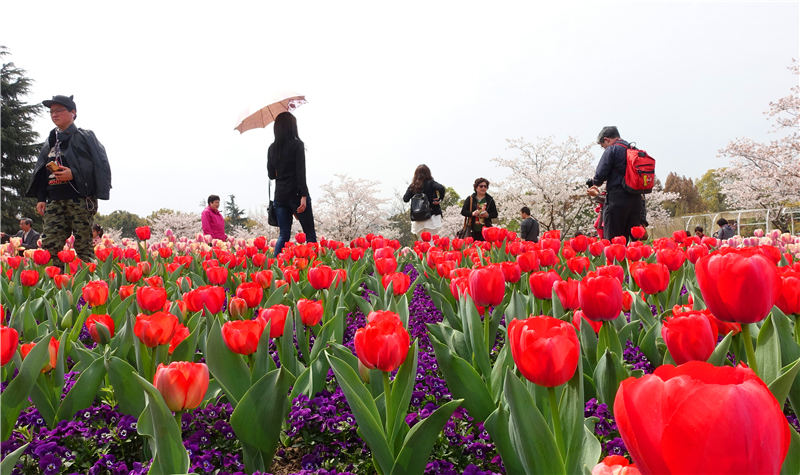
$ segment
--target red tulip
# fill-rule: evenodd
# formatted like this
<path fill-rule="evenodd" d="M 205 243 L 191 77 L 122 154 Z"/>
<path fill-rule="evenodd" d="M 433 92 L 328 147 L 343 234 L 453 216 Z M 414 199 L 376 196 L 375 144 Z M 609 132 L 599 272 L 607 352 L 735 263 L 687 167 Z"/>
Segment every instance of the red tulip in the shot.
<path fill-rule="evenodd" d="M 537 385 L 547 387 L 555 387 L 565 383 L 571 379 L 575 372 L 580 354 L 580 348 L 575 331 L 570 324 L 561 320 L 546 316 L 533 316 L 524 320 L 512 320 L 508 328 L 508 337 L 511 348 L 513 360 L 524 377 Z"/>
<path fill-rule="evenodd" d="M 678 243 L 682 243 L 683 241 L 687 236 L 687 232 L 684 230 L 678 230 L 673 232 L 673 239 Z"/>
<path fill-rule="evenodd" d="M 395 272 L 397 268 L 397 261 L 393 258 L 379 258 L 375 260 L 375 267 L 377 271 L 380 275 L 385 275 L 389 273 Z"/>
<path fill-rule="evenodd" d="M 197 408 L 203 400 L 209 385 L 209 372 L 206 364 L 180 361 L 171 363 L 169 365 L 159 364 L 155 374 L 153 384 L 160 392 L 168 408 L 175 412 Z"/>
<path fill-rule="evenodd" d="M 15 329 L 5 326 L 0 326 L 0 366 L 4 366 L 12 359 L 14 354 L 16 353 L 19 339 L 17 331 Z"/>
<path fill-rule="evenodd" d="M 641 475 L 641 473 L 635 465 L 630 463 L 625 457 L 618 455 L 611 455 L 606 457 L 591 470 L 591 475 Z"/>
<path fill-rule="evenodd" d="M 470 295 L 477 306 L 492 307 L 499 305 L 503 300 L 505 293 L 505 278 L 501 269 L 496 266 L 489 266 L 473 270 L 468 277 L 469 291 Z"/>
<path fill-rule="evenodd" d="M 142 271 L 139 267 L 133 266 L 128 266 L 124 268 L 124 275 L 127 282 L 132 284 L 137 282 L 141 279 L 143 275 Z"/>
<path fill-rule="evenodd" d="M 270 287 L 273 278 L 273 274 L 271 270 L 263 270 L 251 275 L 251 279 L 256 282 L 260 285 L 262 289 L 266 289 Z"/>
<path fill-rule="evenodd" d="M 228 302 L 227 309 L 232 319 L 241 319 L 245 314 L 248 307 L 246 302 L 244 299 L 237 297 L 231 297 Z"/>
<path fill-rule="evenodd" d="M 630 231 L 631 235 L 633 238 L 638 240 L 643 238 L 646 233 L 646 229 L 642 226 L 633 226 Z"/>
<path fill-rule="evenodd" d="M 397 272 L 384 275 L 382 278 L 382 282 L 384 289 L 388 289 L 389 284 L 392 284 L 393 288 L 393 294 L 397 296 L 404 294 L 410 288 L 410 277 L 406 274 Z"/>
<path fill-rule="evenodd" d="M 385 372 L 395 371 L 405 360 L 410 346 L 410 338 L 408 332 L 403 326 L 402 322 L 396 313 L 385 311 L 376 314 L 366 326 L 358 329 L 354 339 L 356 354 L 363 365 L 370 369 L 378 369 Z"/>
<path fill-rule="evenodd" d="M 209 283 L 213 285 L 223 285 L 227 282 L 228 276 L 228 269 L 224 267 L 211 267 L 206 270 Z"/>
<path fill-rule="evenodd" d="M 243 355 L 250 355 L 256 351 L 264 329 L 264 324 L 263 320 L 255 319 L 257 320 L 247 320 L 229 321 L 224 324 L 222 328 L 222 333 L 223 339 L 226 345 L 232 352 Z"/>
<path fill-rule="evenodd" d="M 642 292 L 651 295 L 667 290 L 670 281 L 669 270 L 664 264 L 657 263 L 651 264 L 643 264 L 637 267 L 631 272 L 637 285 L 641 288 Z"/>
<path fill-rule="evenodd" d="M 347 279 L 347 271 L 344 269 L 337 269 L 333 271 L 334 275 L 332 284 L 334 287 L 338 287 L 338 285 L 343 284 Z"/>
<path fill-rule="evenodd" d="M 332 283 L 333 277 L 333 271 L 329 266 L 323 265 L 319 265 L 308 270 L 308 280 L 312 287 L 317 290 L 328 289 Z"/>
<path fill-rule="evenodd" d="M 142 271 L 143 275 L 147 275 L 150 273 L 151 269 L 151 265 L 148 261 L 145 261 L 141 262 L 137 262 L 137 267 Z"/>
<path fill-rule="evenodd" d="M 576 310 L 573 314 L 572 323 L 576 330 L 580 331 L 580 325 L 585 322 L 591 326 L 595 334 L 599 333 L 602 326 L 602 321 L 595 322 L 586 318 L 584 313 L 580 310 Z"/>
<path fill-rule="evenodd" d="M 56 276 L 61 274 L 61 272 L 62 272 L 60 268 L 55 266 L 49 266 L 44 269 L 45 275 L 52 279 Z"/>
<path fill-rule="evenodd" d="M 562 281 L 562 279 L 556 271 L 552 269 L 546 272 L 536 272 L 531 274 L 529 278 L 529 284 L 535 298 L 543 300 L 550 300 L 552 297 L 553 283 Z"/>
<path fill-rule="evenodd" d="M 39 275 L 38 271 L 34 270 L 23 270 L 20 274 L 20 283 L 24 286 L 31 287 L 37 284 L 39 279 Z"/>
<path fill-rule="evenodd" d="M 135 232 L 138 239 L 142 241 L 145 241 L 151 239 L 151 231 L 149 226 L 141 226 L 143 227 L 139 227 L 135 228 Z"/>
<path fill-rule="evenodd" d="M 171 341 L 169 346 L 168 353 L 171 355 L 178 346 L 191 333 L 187 327 L 179 323 L 177 327 L 176 331 Z"/>
<path fill-rule="evenodd" d="M 269 338 L 275 338 L 283 336 L 284 332 L 285 322 L 289 310 L 289 306 L 279 304 L 268 308 L 259 310 L 257 319 L 261 320 L 264 327 L 268 321 L 270 324 L 270 333 Z"/>
<path fill-rule="evenodd" d="M 225 290 L 221 287 L 210 285 L 212 286 L 202 286 L 188 292 L 183 295 L 183 299 L 186 303 L 188 311 L 197 312 L 204 311 L 204 306 L 208 309 L 210 313 L 215 314 L 221 311 L 226 298 Z"/>
<path fill-rule="evenodd" d="M 589 245 L 589 251 L 592 256 L 596 257 L 604 253 L 605 244 L 600 241 L 596 241 L 598 242 L 594 242 Z"/>
<path fill-rule="evenodd" d="M 68 264 L 74 260 L 75 258 L 75 254 L 70 250 L 64 250 L 58 252 L 57 255 L 60 261 L 66 264 Z"/>
<path fill-rule="evenodd" d="M 623 291 L 622 300 L 622 310 L 625 312 L 630 312 L 633 303 L 633 299 L 632 294 L 628 291 Z"/>
<path fill-rule="evenodd" d="M 680 366 L 664 365 L 657 368 L 654 373 L 638 379 L 631 377 L 621 383 L 614 404 L 614 413 L 620 434 L 633 460 L 642 473 L 675 474 L 705 473 L 754 474 L 779 473 L 790 444 L 790 429 L 782 410 L 782 402 L 778 403 L 767 387 L 750 368 L 744 366 L 730 367 L 717 367 L 705 362 L 693 361 Z"/>
<path fill-rule="evenodd" d="M 620 263 L 624 261 L 626 257 L 626 249 L 624 245 L 620 244 L 612 244 L 605 247 L 604 251 L 606 258 L 607 264 L 613 264 L 615 261 Z"/>
<path fill-rule="evenodd" d="M 676 271 L 681 268 L 686 259 L 686 255 L 683 250 L 679 249 L 674 250 L 668 249 L 661 249 L 656 252 L 656 261 L 664 265 L 672 272 Z"/>
<path fill-rule="evenodd" d="M 141 309 L 150 312 L 156 312 L 163 309 L 164 306 L 167 299 L 167 291 L 162 287 L 157 287 L 146 286 L 140 287 L 136 290 L 137 299 L 137 303 Z"/>
<path fill-rule="evenodd" d="M 516 261 L 520 268 L 522 272 L 528 272 L 535 271 L 539 269 L 539 265 L 538 258 L 536 253 L 532 251 L 528 251 L 518 255 Z"/>
<path fill-rule="evenodd" d="M 595 276 L 592 272 L 579 282 L 578 297 L 581 308 L 587 319 L 594 321 L 608 321 L 613 320 L 620 315 L 622 307 L 622 286 L 616 278 L 607 276 Z"/>
<path fill-rule="evenodd" d="M 567 266 L 573 274 L 581 275 L 590 268 L 591 264 L 587 256 L 582 256 L 580 257 L 574 257 L 566 261 Z"/>
<path fill-rule="evenodd" d="M 45 373 L 51 370 L 57 366 L 58 351 L 61 343 L 53 337 L 51 337 L 48 347 L 49 358 L 40 373 Z M 20 346 L 20 353 L 23 360 L 33 348 L 36 343 L 31 342 Z"/>
<path fill-rule="evenodd" d="M 775 304 L 785 315 L 800 315 L 800 273 L 791 270 L 784 272 L 781 276 L 781 292 Z M 794 331 L 800 331 L 799 328 Z"/>
<path fill-rule="evenodd" d="M 87 304 L 93 307 L 104 305 L 107 301 L 109 293 L 108 284 L 104 281 L 89 281 L 83 286 L 82 295 Z"/>
<path fill-rule="evenodd" d="M 437 274 L 441 277 L 445 278 L 449 278 L 451 273 L 456 267 L 456 262 L 452 261 L 446 261 L 436 264 Z"/>
<path fill-rule="evenodd" d="M 306 234 L 304 233 L 298 233 L 295 235 L 295 239 L 297 243 L 302 244 L 306 242 Z"/>
<path fill-rule="evenodd" d="M 555 281 L 553 284 L 553 290 L 555 290 L 557 296 L 564 310 L 577 310 L 580 306 L 578 299 L 578 293 L 579 281 L 569 278 L 565 281 Z"/>
<path fill-rule="evenodd" d="M 624 284 L 625 275 L 625 271 L 621 266 L 615 265 L 609 265 L 605 266 L 600 266 L 596 268 L 597 275 L 614 277 L 619 280 L 620 284 Z"/>
<path fill-rule="evenodd" d="M 688 259 L 692 264 L 696 264 L 696 263 L 700 258 L 705 256 L 709 254 L 709 250 L 706 246 L 701 244 L 702 245 L 697 245 L 689 247 L 686 251 L 686 255 Z"/>
<path fill-rule="evenodd" d="M 569 240 L 570 247 L 577 253 L 581 253 L 586 251 L 588 247 L 589 243 L 588 238 L 584 235 L 579 235 Z"/>
<path fill-rule="evenodd" d="M 114 321 L 108 314 L 96 315 L 92 314 L 87 317 L 85 321 L 85 325 L 92 339 L 99 344 L 106 344 L 110 341 L 105 336 L 98 332 L 97 327 L 98 322 L 107 328 L 110 338 L 113 338 L 115 331 L 115 326 Z"/>
<path fill-rule="evenodd" d="M 432 236 L 430 232 L 425 231 L 420 234 L 421 241 L 427 242 L 431 241 Z"/>
<path fill-rule="evenodd" d="M 569 260 L 575 257 L 576 255 L 575 251 L 567 244 L 565 244 L 562 250 L 561 254 L 562 256 L 565 260 Z"/>
<path fill-rule="evenodd" d="M 49 252 L 45 250 L 38 249 L 33 252 L 33 260 L 36 265 L 45 265 L 50 261 L 51 257 Z"/>
<path fill-rule="evenodd" d="M 551 267 L 555 266 L 558 262 L 558 257 L 555 252 L 551 249 L 543 249 L 537 252 L 537 256 L 539 261 L 539 265 L 545 267 Z"/>
<path fill-rule="evenodd" d="M 178 318 L 169 313 L 159 311 L 151 315 L 141 314 L 137 315 L 134 329 L 134 333 L 146 347 L 152 348 L 169 343 L 172 339 L 176 331 L 179 324 Z"/>
<path fill-rule="evenodd" d="M 135 288 L 136 290 L 135 284 L 132 284 L 128 285 L 120 286 L 119 291 L 119 295 L 121 299 L 123 301 L 135 293 Z"/>
<path fill-rule="evenodd" d="M 716 347 L 718 330 L 715 324 L 705 315 L 698 311 L 691 311 L 666 319 L 663 323 L 661 334 L 674 361 L 679 365 L 689 361 L 707 361 Z"/>
<path fill-rule="evenodd" d="M 263 290 L 260 284 L 255 282 L 246 282 L 239 285 L 236 291 L 236 296 L 243 299 L 246 303 L 248 308 L 254 308 L 259 305 L 263 297 Z"/>
<path fill-rule="evenodd" d="M 763 320 L 773 307 L 781 292 L 781 279 L 776 266 L 767 258 L 754 249 L 750 248 L 740 249 L 724 248 L 698 260 L 696 267 L 697 282 L 706 305 L 717 318 L 724 321 L 748 324 Z"/>
<path fill-rule="evenodd" d="M 520 266 L 515 262 L 512 261 L 508 262 L 501 262 L 500 267 L 504 275 L 505 281 L 511 283 L 515 283 L 519 281 L 521 277 L 521 270 Z"/>
<path fill-rule="evenodd" d="M 304 325 L 309 326 L 315 326 L 320 322 L 323 316 L 323 306 L 322 302 L 308 299 L 300 299 L 297 303 L 297 307 L 300 318 Z"/>

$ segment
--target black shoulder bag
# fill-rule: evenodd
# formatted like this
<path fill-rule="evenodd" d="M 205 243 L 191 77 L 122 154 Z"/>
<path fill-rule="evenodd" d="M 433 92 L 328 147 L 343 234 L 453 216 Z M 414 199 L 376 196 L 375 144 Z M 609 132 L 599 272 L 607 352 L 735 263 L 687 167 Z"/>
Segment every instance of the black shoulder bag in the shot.
<path fill-rule="evenodd" d="M 472 220 L 468 217 L 464 217 L 464 224 L 462 228 L 456 233 L 456 237 L 460 239 L 465 239 L 471 235 L 470 224 Z M 469 197 L 470 203 L 469 207 L 471 211 L 472 205 L 472 196 Z"/>

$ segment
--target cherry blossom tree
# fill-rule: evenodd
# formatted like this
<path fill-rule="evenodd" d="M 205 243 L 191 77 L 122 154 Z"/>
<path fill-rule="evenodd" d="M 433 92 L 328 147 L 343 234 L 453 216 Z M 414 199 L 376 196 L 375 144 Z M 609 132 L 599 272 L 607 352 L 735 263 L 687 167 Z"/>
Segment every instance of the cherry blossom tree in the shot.
<path fill-rule="evenodd" d="M 176 237 L 188 237 L 193 238 L 197 233 L 201 232 L 201 226 L 200 215 L 197 213 L 188 213 L 177 211 L 167 210 L 167 211 L 156 215 L 151 220 L 150 225 L 152 236 L 152 241 L 155 242 L 159 241 L 166 236 L 165 231 L 170 228 Z"/>
<path fill-rule="evenodd" d="M 268 241 L 274 238 L 277 239 L 279 228 L 268 225 L 268 204 L 262 204 L 257 208 L 255 212 L 251 211 L 249 213 L 248 220 L 250 224 L 248 227 L 240 226 L 234 226 L 229 234 L 235 238 L 248 239 L 253 239 L 260 236 L 266 237 Z M 293 221 L 293 235 L 296 228 L 299 229 L 299 222 Z"/>
<path fill-rule="evenodd" d="M 720 150 L 720 156 L 730 158 L 730 166 L 718 171 L 727 205 L 733 209 L 769 209 L 772 224 L 785 231 L 788 227 L 788 216 L 782 212 L 784 207 L 798 206 L 800 199 L 800 86 L 796 85 L 791 88 L 791 93 L 775 102 L 770 102 L 769 107 L 765 114 L 774 121 L 772 133 L 783 135 L 768 143 L 759 143 L 747 138 L 736 139 L 730 142 L 726 148 Z M 789 70 L 795 75 L 800 74 L 800 62 L 793 60 Z"/>
<path fill-rule="evenodd" d="M 335 174 L 336 179 L 321 186 L 322 196 L 313 202 L 316 230 L 318 236 L 325 236 L 330 239 L 346 242 L 369 233 L 378 233 L 389 222 L 386 218 L 387 212 L 381 208 L 390 201 L 379 197 L 379 188 L 380 182 L 367 180 L 361 178 L 355 179 L 346 174 Z"/>

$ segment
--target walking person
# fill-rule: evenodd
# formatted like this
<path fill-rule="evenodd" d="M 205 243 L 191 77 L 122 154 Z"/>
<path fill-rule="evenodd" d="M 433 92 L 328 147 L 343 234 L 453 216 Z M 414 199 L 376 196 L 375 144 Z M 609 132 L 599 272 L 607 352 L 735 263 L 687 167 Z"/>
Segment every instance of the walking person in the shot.
<path fill-rule="evenodd" d="M 416 168 L 412 181 L 403 197 L 404 202 L 412 202 L 411 210 L 412 232 L 419 236 L 426 231 L 434 235 L 438 234 L 442 226 L 442 213 L 440 204 L 445 195 L 445 187 L 434 180 L 428 166 L 422 164 Z"/>
<path fill-rule="evenodd" d="M 275 246 L 274 255 L 279 255 L 285 243 L 291 239 L 291 229 L 294 216 L 298 219 L 306 236 L 307 242 L 316 242 L 316 237 L 311 199 L 306 181 L 305 147 L 298 134 L 296 119 L 290 112 L 283 112 L 276 117 L 273 128 L 275 139 L 268 149 L 268 178 L 277 180 L 273 204 L 279 228 L 279 236 Z"/>
<path fill-rule="evenodd" d="M 631 145 L 626 141 L 621 139 L 617 127 L 613 126 L 603 127 L 596 141 L 605 150 L 596 168 L 595 175 L 592 180 L 592 186 L 589 191 L 590 196 L 597 196 L 597 188 L 606 182 L 606 194 L 603 209 L 603 238 L 610 240 L 617 236 L 623 236 L 630 242 L 632 238 L 630 231 L 633 227 L 642 225 L 643 215 L 643 199 L 641 195 L 630 193 L 623 187 L 627 164 L 627 148 Z"/>
<path fill-rule="evenodd" d="M 54 265 L 63 266 L 57 258 L 57 253 L 62 250 L 71 235 L 76 236 L 73 245 L 78 258 L 87 263 L 94 259 L 91 225 L 98 208 L 98 199 L 109 200 L 111 185 L 111 171 L 105 149 L 91 130 L 77 128 L 74 122 L 77 117 L 76 105 L 71 96 L 58 95 L 42 102 L 50 111 L 51 119 L 56 126 L 50 133 L 40 153 L 26 196 L 37 198 L 37 212 L 44 217 L 42 247 L 50 253 Z"/>
<path fill-rule="evenodd" d="M 461 214 L 469 219 L 469 225 L 472 230 L 472 235 L 475 241 L 484 241 L 482 232 L 483 228 L 492 226 L 492 219 L 498 218 L 498 213 L 494 199 L 487 192 L 489 185 L 489 181 L 483 177 L 475 179 L 473 186 L 474 193 L 464 201 Z"/>
<path fill-rule="evenodd" d="M 224 218 L 219 210 L 220 204 L 220 197 L 217 195 L 210 195 L 207 199 L 208 206 L 203 211 L 201 215 L 201 222 L 202 230 L 204 235 L 209 235 L 213 238 L 223 240 L 227 240 L 227 236 L 224 231 L 225 227 L 225 223 Z"/>
<path fill-rule="evenodd" d="M 539 225 L 538 221 L 531 217 L 530 209 L 526 206 L 522 207 L 520 212 L 522 220 L 520 224 L 520 236 L 522 240 L 527 241 L 538 242 L 539 238 Z"/>

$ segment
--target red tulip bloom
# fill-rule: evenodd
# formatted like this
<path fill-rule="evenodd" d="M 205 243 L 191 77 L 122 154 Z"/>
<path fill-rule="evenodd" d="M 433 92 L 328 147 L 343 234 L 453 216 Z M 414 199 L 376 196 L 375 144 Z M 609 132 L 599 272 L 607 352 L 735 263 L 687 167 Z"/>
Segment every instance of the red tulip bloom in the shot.
<path fill-rule="evenodd" d="M 684 230 L 678 230 L 673 232 L 673 239 L 678 243 L 682 243 L 683 241 L 687 236 L 687 232 Z"/>
<path fill-rule="evenodd" d="M 591 470 L 591 475 L 641 475 L 641 473 L 635 465 L 630 463 L 625 457 L 617 455 L 611 455 L 606 457 Z"/>
<path fill-rule="evenodd" d="M 676 271 L 681 268 L 686 259 L 686 255 L 683 250 L 679 249 L 674 250 L 668 249 L 661 249 L 656 252 L 656 261 L 664 265 L 672 272 Z"/>
<path fill-rule="evenodd" d="M 375 260 L 375 267 L 377 271 L 380 275 L 385 275 L 389 273 L 395 272 L 397 268 L 397 261 L 393 258 L 379 258 Z"/>
<path fill-rule="evenodd" d="M 596 335 L 599 332 L 602 326 L 602 321 L 595 322 L 586 318 L 584 313 L 580 310 L 576 310 L 573 314 L 572 323 L 576 330 L 580 331 L 580 324 L 589 324 Z"/>
<path fill-rule="evenodd" d="M 187 327 L 179 323 L 177 327 L 176 331 L 171 341 L 169 346 L 168 353 L 171 355 L 178 346 L 191 333 Z"/>
<path fill-rule="evenodd" d="M 74 260 L 75 259 L 75 255 L 73 251 L 69 250 L 58 251 L 57 255 L 60 261 L 66 264 L 68 264 Z"/>
<path fill-rule="evenodd" d="M 536 252 L 531 251 L 521 253 L 517 256 L 516 261 L 520 268 L 522 272 L 528 272 L 535 271 L 539 269 L 539 265 L 538 258 Z"/>
<path fill-rule="evenodd" d="M 569 245 L 565 244 L 562 250 L 561 254 L 564 259 L 568 261 L 576 256 L 575 252 Z"/>
<path fill-rule="evenodd" d="M 334 252 L 337 258 L 341 260 L 345 260 L 349 258 L 350 256 L 351 250 L 352 249 L 343 247 L 341 248 L 337 248 Z"/>
<path fill-rule="evenodd" d="M 570 324 L 561 320 L 546 316 L 534 316 L 524 320 L 512 320 L 508 328 L 508 336 L 514 362 L 525 378 L 539 386 L 550 387 L 555 387 L 565 383 L 571 379 L 575 372 L 580 354 L 579 343 L 575 331 Z"/>
<path fill-rule="evenodd" d="M 83 286 L 82 295 L 85 301 L 92 307 L 103 305 L 107 302 L 109 291 L 108 284 L 104 281 L 89 281 Z"/>
<path fill-rule="evenodd" d="M 151 231 L 149 226 L 141 226 L 143 227 L 139 227 L 135 228 L 135 232 L 139 240 L 144 241 L 151 239 Z"/>
<path fill-rule="evenodd" d="M 568 260 L 567 261 L 567 266 L 573 274 L 581 275 L 590 268 L 591 264 L 588 257 L 583 256 L 579 257 L 574 257 Z"/>
<path fill-rule="evenodd" d="M 227 309 L 230 315 L 234 319 L 241 319 L 245 315 L 247 308 L 247 304 L 245 300 L 241 298 L 237 297 L 231 297 L 228 302 Z"/>
<path fill-rule="evenodd" d="M 449 278 L 451 273 L 456 267 L 456 262 L 452 261 L 445 261 L 437 264 L 436 265 L 437 274 L 441 277 L 445 278 Z"/>
<path fill-rule="evenodd" d="M 666 319 L 663 323 L 661 334 L 674 361 L 679 365 L 689 361 L 706 361 L 711 355 L 716 347 L 718 331 L 717 327 L 709 318 L 698 311 L 692 311 Z"/>
<path fill-rule="evenodd" d="M 243 299 L 246 303 L 248 308 L 254 308 L 259 305 L 263 297 L 263 290 L 260 284 L 255 282 L 246 282 L 239 285 L 236 291 L 236 296 Z"/>
<path fill-rule="evenodd" d="M 328 289 L 332 283 L 333 277 L 333 271 L 329 266 L 323 265 L 318 265 L 320 266 L 313 267 L 308 270 L 308 280 L 312 287 L 317 290 Z"/>
<path fill-rule="evenodd" d="M 99 344 L 107 344 L 109 341 L 97 331 L 97 324 L 99 323 L 106 327 L 111 338 L 113 338 L 115 331 L 115 326 L 114 321 L 108 314 L 98 315 L 91 314 L 85 319 L 85 325 L 92 339 Z"/>
<path fill-rule="evenodd" d="M 323 316 L 323 305 L 321 301 L 318 301 L 306 299 L 300 299 L 297 303 L 297 307 L 300 318 L 304 325 L 309 326 L 315 326 L 320 322 Z"/>
<path fill-rule="evenodd" d="M 584 235 L 579 235 L 569 240 L 570 246 L 576 253 L 581 253 L 586 251 L 588 247 L 589 243 L 588 238 Z"/>
<path fill-rule="evenodd" d="M 49 251 L 38 249 L 33 252 L 33 260 L 36 265 L 46 265 L 50 261 L 51 257 Z"/>
<path fill-rule="evenodd" d="M 668 288 L 670 279 L 669 270 L 664 264 L 657 263 L 651 264 L 643 264 L 632 270 L 632 274 L 636 283 L 645 294 L 653 295 L 664 291 Z"/>
<path fill-rule="evenodd" d="M 785 315 L 800 315 L 800 273 L 791 270 L 784 272 L 781 276 L 781 292 L 775 304 Z M 800 331 L 799 328 L 794 331 Z"/>
<path fill-rule="evenodd" d="M 625 271 L 621 266 L 615 265 L 609 265 L 605 266 L 600 266 L 596 268 L 597 275 L 614 277 L 619 280 L 620 284 L 624 284 L 625 275 Z"/>
<path fill-rule="evenodd" d="M 142 271 L 139 267 L 133 266 L 128 266 L 124 268 L 124 275 L 127 282 L 132 284 L 137 282 L 141 279 L 143 275 Z"/>
<path fill-rule="evenodd" d="M 636 226 L 631 228 L 630 233 L 633 238 L 638 240 L 643 238 L 646 233 L 646 229 L 642 226 Z"/>
<path fill-rule="evenodd" d="M 717 367 L 705 362 L 693 361 L 680 366 L 662 365 L 654 373 L 638 379 L 631 377 L 621 383 L 614 404 L 614 413 L 621 436 L 633 460 L 642 473 L 675 474 L 702 473 L 747 473 L 752 474 L 779 473 L 790 444 L 790 429 L 782 410 L 782 402 L 778 403 L 768 388 L 751 369 L 741 365 L 736 367 Z M 743 432 L 743 421 L 747 421 Z"/>
<path fill-rule="evenodd" d="M 18 333 L 15 329 L 5 326 L 0 326 L 0 366 L 4 366 L 12 359 L 14 354 L 16 353 L 19 339 Z"/>
<path fill-rule="evenodd" d="M 555 266 L 558 262 L 558 257 L 555 252 L 551 249 L 543 249 L 537 252 L 537 256 L 540 266 L 546 267 L 550 267 Z"/>
<path fill-rule="evenodd" d="M 257 320 L 247 320 L 229 321 L 224 324 L 222 328 L 222 333 L 223 339 L 226 345 L 232 352 L 243 355 L 250 355 L 256 351 L 264 329 L 264 324 L 263 320 L 255 319 Z"/>
<path fill-rule="evenodd" d="M 153 287 L 164 287 L 163 280 L 160 276 L 157 275 L 145 278 L 144 277 L 144 281 L 146 285 Z"/>
<path fill-rule="evenodd" d="M 151 269 L 151 265 L 148 261 L 145 261 L 141 262 L 137 262 L 137 267 L 142 271 L 143 275 L 147 275 L 150 273 Z"/>
<path fill-rule="evenodd" d="M 397 296 L 404 294 L 408 290 L 410 286 L 410 278 L 407 274 L 395 272 L 397 273 L 393 273 L 387 274 L 382 277 L 382 282 L 384 289 L 388 289 L 389 284 L 391 283 L 393 287 L 393 294 Z"/>
<path fill-rule="evenodd" d="M 688 259 L 692 264 L 696 264 L 696 263 L 700 258 L 705 256 L 709 254 L 709 250 L 706 246 L 701 244 L 702 245 L 696 245 L 689 247 L 686 251 L 686 255 Z"/>
<path fill-rule="evenodd" d="M 347 271 L 344 269 L 336 269 L 333 273 L 334 275 L 332 285 L 337 288 L 339 285 L 344 283 L 347 279 Z"/>
<path fill-rule="evenodd" d="M 630 312 L 632 307 L 633 302 L 633 298 L 631 293 L 628 291 L 623 291 L 622 300 L 622 310 L 625 312 Z"/>
<path fill-rule="evenodd" d="M 604 251 L 606 258 L 607 263 L 611 264 L 615 262 L 619 262 L 620 263 L 624 261 L 626 257 L 626 249 L 624 245 L 620 244 L 612 244 L 605 247 Z"/>
<path fill-rule="evenodd" d="M 120 286 L 119 291 L 119 295 L 121 299 L 123 301 L 135 293 L 135 284 L 130 284 L 128 285 Z"/>
<path fill-rule="evenodd" d="M 270 287 L 273 278 L 273 274 L 271 270 L 263 270 L 251 275 L 251 279 L 256 282 L 260 285 L 262 289 L 266 289 Z"/>
<path fill-rule="evenodd" d="M 137 303 L 141 309 L 150 312 L 156 312 L 163 309 L 167 298 L 167 291 L 162 287 L 157 287 L 145 286 L 143 287 L 139 287 L 136 292 L 137 298 Z"/>
<path fill-rule="evenodd" d="M 49 360 L 46 361 L 40 373 L 45 373 L 51 370 L 57 366 L 58 351 L 60 346 L 60 342 L 52 336 L 48 345 Z M 23 360 L 34 347 L 36 343 L 31 342 L 20 346 L 20 353 Z"/>
<path fill-rule="evenodd" d="M 170 313 L 159 311 L 151 315 L 141 314 L 137 315 L 134 329 L 134 333 L 146 347 L 152 348 L 169 343 L 172 339 L 176 331 L 179 324 L 178 318 Z"/>
<path fill-rule="evenodd" d="M 213 285 L 223 285 L 227 282 L 228 276 L 228 269 L 224 267 L 211 267 L 206 270 L 209 283 Z"/>
<path fill-rule="evenodd" d="M 580 306 L 578 299 L 578 293 L 579 281 L 569 278 L 565 281 L 557 281 L 553 283 L 553 290 L 555 290 L 557 296 L 564 310 L 577 310 Z"/>
<path fill-rule="evenodd" d="M 295 235 L 295 239 L 297 243 L 302 244 L 306 242 L 306 234 L 304 233 L 298 233 Z"/>
<path fill-rule="evenodd" d="M 56 276 L 61 274 L 61 270 L 59 267 L 53 266 L 49 266 L 44 269 L 45 274 L 50 278 L 52 279 Z"/>
<path fill-rule="evenodd" d="M 278 304 L 280 305 L 275 305 L 269 308 L 259 310 L 257 319 L 261 320 L 264 327 L 268 321 L 270 324 L 270 338 L 275 338 L 283 336 L 284 332 L 285 322 L 289 310 L 289 306 Z"/>
<path fill-rule="evenodd" d="M 184 294 L 183 299 L 186 303 L 188 311 L 197 312 L 204 311 L 204 305 L 213 315 L 221 311 L 226 298 L 225 290 L 221 287 L 215 286 L 201 286 Z"/>
<path fill-rule="evenodd" d="M 764 255 L 769 259 L 776 265 L 780 262 L 782 255 L 780 251 L 777 247 L 769 245 L 771 246 L 759 246 L 755 249 L 758 249 L 758 252 Z"/>
<path fill-rule="evenodd" d="M 622 307 L 622 286 L 616 278 L 607 276 L 596 276 L 591 273 L 579 282 L 578 297 L 581 308 L 587 319 L 594 321 L 608 321 L 613 320 L 620 315 Z"/>
<path fill-rule="evenodd" d="M 501 262 L 500 267 L 504 275 L 505 281 L 511 283 L 515 283 L 519 281 L 521 277 L 521 267 L 515 262 L 511 261 L 509 262 Z"/>
<path fill-rule="evenodd" d="M 31 287 L 37 284 L 39 279 L 39 275 L 38 271 L 34 270 L 23 270 L 20 274 L 20 283 L 24 286 Z"/>
<path fill-rule="evenodd" d="M 199 406 L 208 390 L 209 382 L 209 372 L 206 364 L 180 361 L 171 363 L 169 365 L 159 364 L 155 374 L 153 384 L 160 392 L 168 408 L 175 412 L 193 409 Z"/>
<path fill-rule="evenodd" d="M 536 272 L 531 274 L 529 278 L 529 284 L 535 298 L 543 300 L 548 300 L 552 299 L 552 292 L 554 283 L 559 282 L 563 280 L 557 272 L 552 269 L 546 272 Z"/>
<path fill-rule="evenodd" d="M 696 267 L 697 281 L 706 305 L 717 318 L 724 321 L 743 323 L 755 323 L 764 319 L 773 307 L 781 292 L 781 279 L 776 266 L 768 258 L 751 248 L 740 249 L 724 248 L 698 260 Z"/>
<path fill-rule="evenodd" d="M 410 338 L 408 332 L 403 326 L 402 322 L 396 313 L 385 311 L 379 313 L 364 327 L 358 329 L 354 339 L 356 354 L 363 365 L 370 369 L 378 369 L 385 372 L 395 371 L 405 360 L 410 346 Z"/>
<path fill-rule="evenodd" d="M 493 307 L 499 305 L 503 300 L 505 293 L 505 277 L 500 267 L 496 266 L 489 266 L 473 270 L 468 277 L 469 289 L 469 293 L 476 305 L 487 307 Z"/>
<path fill-rule="evenodd" d="M 596 241 L 598 242 L 594 242 L 589 245 L 589 251 L 592 256 L 596 257 L 604 253 L 605 244 L 600 241 Z"/>
<path fill-rule="evenodd" d="M 431 241 L 432 236 L 430 232 L 425 231 L 420 234 L 420 237 L 422 241 L 427 242 Z"/>

